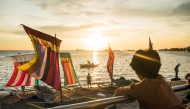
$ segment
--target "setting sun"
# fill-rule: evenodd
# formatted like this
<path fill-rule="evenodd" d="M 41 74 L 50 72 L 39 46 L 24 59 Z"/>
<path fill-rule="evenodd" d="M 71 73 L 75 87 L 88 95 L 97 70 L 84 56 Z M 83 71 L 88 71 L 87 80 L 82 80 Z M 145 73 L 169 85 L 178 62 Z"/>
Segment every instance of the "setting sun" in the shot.
<path fill-rule="evenodd" d="M 100 50 L 106 48 L 107 41 L 106 38 L 102 37 L 103 36 L 99 33 L 95 33 L 97 34 L 93 34 L 89 35 L 89 37 L 85 39 L 85 43 L 86 43 L 88 49 L 93 50 Z"/>

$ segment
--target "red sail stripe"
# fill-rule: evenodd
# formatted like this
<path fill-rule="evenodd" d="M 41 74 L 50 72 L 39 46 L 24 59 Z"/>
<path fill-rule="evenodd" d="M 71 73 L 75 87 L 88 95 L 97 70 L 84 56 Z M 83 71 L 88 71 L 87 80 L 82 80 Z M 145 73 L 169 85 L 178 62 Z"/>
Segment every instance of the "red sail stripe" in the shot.
<path fill-rule="evenodd" d="M 109 74 L 110 78 L 112 78 L 113 74 L 113 67 L 114 59 L 114 55 L 110 47 L 109 48 L 109 55 L 107 65 L 107 70 Z"/>
<path fill-rule="evenodd" d="M 18 69 L 15 67 L 12 75 L 10 79 L 6 85 L 7 86 L 11 86 L 14 82 L 15 78 L 16 78 L 18 73 Z M 14 62 L 14 64 L 15 66 L 20 65 L 16 62 Z"/>
<path fill-rule="evenodd" d="M 55 71 L 53 71 L 54 61 L 54 55 L 55 55 L 53 50 L 51 51 L 50 52 L 50 63 L 47 77 L 45 82 L 48 84 L 50 84 L 50 82 L 52 78 L 53 73 L 55 73 Z"/>
<path fill-rule="evenodd" d="M 56 70 L 54 77 L 55 75 L 53 84 L 56 89 L 60 90 L 60 83 L 59 79 L 56 78 L 60 78 L 59 68 L 59 64 L 58 66 L 59 63 L 55 63 L 55 72 Z M 58 60 L 60 59 L 56 56 L 56 61 L 59 62 Z"/>
<path fill-rule="evenodd" d="M 34 81 L 29 81 L 29 84 L 28 81 L 29 77 L 32 78 L 33 78 L 33 77 L 27 74 L 26 73 L 19 70 L 18 70 L 16 66 L 20 66 L 19 62 L 20 64 L 21 62 L 21 64 L 32 59 L 33 55 L 19 55 L 15 56 L 12 56 L 12 61 L 13 59 L 14 65 L 15 67 L 11 77 L 7 83 L 6 86 L 28 86 L 34 85 L 36 84 L 30 82 L 34 82 L 36 81 L 34 78 Z"/>
<path fill-rule="evenodd" d="M 26 73 L 24 72 L 22 72 L 19 80 L 16 84 L 15 86 L 21 86 L 22 82 L 23 83 Z"/>
<path fill-rule="evenodd" d="M 67 80 L 67 84 L 68 84 L 72 83 L 71 75 L 70 74 L 67 63 L 64 63 L 64 69 L 68 82 Z"/>

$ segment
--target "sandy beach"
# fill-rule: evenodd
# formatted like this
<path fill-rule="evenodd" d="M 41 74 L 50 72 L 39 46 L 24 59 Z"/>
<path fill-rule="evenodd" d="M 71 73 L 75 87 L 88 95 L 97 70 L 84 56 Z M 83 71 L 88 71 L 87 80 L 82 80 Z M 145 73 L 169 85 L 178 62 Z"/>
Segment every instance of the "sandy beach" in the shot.
<path fill-rule="evenodd" d="M 74 87 L 67 89 L 63 88 L 62 91 L 63 95 L 62 97 L 63 101 L 61 103 L 60 101 L 61 99 L 60 92 L 56 98 L 48 103 L 47 103 L 40 99 L 35 96 L 35 94 L 34 90 L 27 90 L 25 94 L 18 93 L 14 93 L 10 94 L 9 93 L 0 95 L 0 108 L 3 109 L 33 109 L 36 107 L 34 106 L 29 105 L 29 103 L 33 105 L 37 105 L 41 107 L 46 108 L 62 105 L 77 103 L 93 100 L 105 98 L 112 97 L 114 90 L 118 87 L 114 86 L 115 87 L 111 88 L 107 86 L 98 87 L 97 85 L 93 85 L 93 87 L 92 88 L 84 87 L 82 88 L 78 87 Z M 189 99 L 188 101 L 185 97 L 184 91 L 178 91 L 180 92 L 175 92 L 177 96 L 179 96 L 182 100 L 185 106 L 186 103 L 187 107 L 185 108 L 189 109 L 188 102 L 189 104 Z M 138 102 L 134 102 L 132 103 L 119 105 L 117 106 L 118 108 L 125 107 L 125 109 L 133 108 L 138 109 Z M 185 84 L 185 81 L 169 81 L 169 85 L 170 83 L 172 87 L 173 86 Z"/>

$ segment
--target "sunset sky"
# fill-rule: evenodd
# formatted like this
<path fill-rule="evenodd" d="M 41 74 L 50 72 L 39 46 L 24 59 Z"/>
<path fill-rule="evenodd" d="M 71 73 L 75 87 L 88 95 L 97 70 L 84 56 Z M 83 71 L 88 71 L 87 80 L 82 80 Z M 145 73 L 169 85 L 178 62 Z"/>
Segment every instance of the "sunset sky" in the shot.
<path fill-rule="evenodd" d="M 153 48 L 157 50 L 165 48 L 182 48 L 190 46 L 190 0 L 0 0 L 0 50 L 33 50 L 33 46 L 29 38 L 20 24 L 22 24 L 53 36 L 56 34 L 56 37 L 62 40 L 60 50 L 70 50 L 83 49 L 87 50 L 91 49 L 96 50 L 108 49 L 108 41 L 112 49 L 122 50 L 127 49 L 144 49 L 148 48 L 149 35 L 153 44 Z"/>

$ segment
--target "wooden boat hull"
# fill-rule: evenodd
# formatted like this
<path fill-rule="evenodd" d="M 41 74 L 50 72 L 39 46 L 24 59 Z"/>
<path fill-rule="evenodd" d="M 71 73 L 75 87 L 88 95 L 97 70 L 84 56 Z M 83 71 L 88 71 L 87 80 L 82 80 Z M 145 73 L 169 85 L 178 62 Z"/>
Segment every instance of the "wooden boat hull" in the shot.
<path fill-rule="evenodd" d="M 171 81 L 178 81 L 182 79 L 179 78 L 172 78 Z"/>
<path fill-rule="evenodd" d="M 55 99 L 58 94 L 58 91 L 54 92 L 49 88 L 46 86 L 34 86 L 34 87 L 37 97 L 45 101 L 49 101 Z"/>
<path fill-rule="evenodd" d="M 121 86 L 125 86 L 129 85 L 133 82 L 139 82 L 137 80 L 133 79 L 128 80 L 124 79 L 115 79 L 117 80 L 113 80 L 113 84 L 114 83 L 117 85 Z"/>
<path fill-rule="evenodd" d="M 94 65 L 82 64 L 80 64 L 80 68 L 91 68 L 99 66 L 97 65 L 99 64 Z"/>

